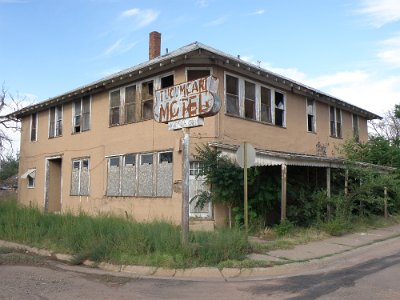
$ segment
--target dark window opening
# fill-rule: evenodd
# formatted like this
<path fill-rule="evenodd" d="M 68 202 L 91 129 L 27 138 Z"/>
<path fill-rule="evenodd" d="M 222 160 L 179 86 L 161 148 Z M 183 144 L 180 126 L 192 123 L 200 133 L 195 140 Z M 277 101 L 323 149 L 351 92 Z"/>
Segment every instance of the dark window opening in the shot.
<path fill-rule="evenodd" d="M 170 76 L 162 77 L 161 80 L 161 88 L 164 88 L 169 87 L 174 85 L 174 76 L 172 75 L 168 75 Z"/>
<path fill-rule="evenodd" d="M 190 81 L 200 78 L 209 76 L 210 74 L 210 70 L 189 70 L 191 69 L 187 70 L 187 80 Z"/>
<path fill-rule="evenodd" d="M 284 126 L 284 96 L 282 93 L 276 92 L 275 93 L 275 125 L 280 126 Z"/>

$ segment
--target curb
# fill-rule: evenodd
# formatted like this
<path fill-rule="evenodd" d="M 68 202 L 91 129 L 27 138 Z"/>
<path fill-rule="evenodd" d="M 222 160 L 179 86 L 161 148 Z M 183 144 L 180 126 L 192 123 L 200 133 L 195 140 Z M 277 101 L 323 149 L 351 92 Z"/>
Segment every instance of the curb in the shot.
<path fill-rule="evenodd" d="M 227 281 L 250 280 L 258 278 L 268 278 L 288 275 L 292 271 L 300 272 L 306 263 L 317 271 L 317 265 L 324 266 L 328 263 L 323 260 L 334 256 L 344 254 L 373 244 L 400 237 L 400 233 L 396 233 L 369 242 L 343 251 L 322 256 L 318 256 L 305 260 L 288 261 L 285 263 L 268 267 L 242 268 L 227 268 L 219 269 L 215 267 L 203 267 L 183 269 L 172 269 L 160 267 L 133 265 L 118 265 L 105 262 L 98 263 L 90 260 L 85 260 L 82 264 L 83 266 L 97 269 L 108 272 L 118 273 L 123 276 L 142 278 L 172 279 L 183 280 L 198 280 Z M 0 247 L 14 248 L 38 255 L 54 259 L 61 262 L 70 263 L 75 259 L 72 255 L 53 252 L 47 250 L 7 241 L 0 240 Z"/>

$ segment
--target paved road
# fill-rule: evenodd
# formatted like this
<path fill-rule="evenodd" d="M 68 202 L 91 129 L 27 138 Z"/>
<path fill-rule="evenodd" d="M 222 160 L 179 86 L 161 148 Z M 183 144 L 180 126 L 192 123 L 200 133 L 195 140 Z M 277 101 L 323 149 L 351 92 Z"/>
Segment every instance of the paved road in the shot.
<path fill-rule="evenodd" d="M 260 278 L 254 279 L 225 281 L 196 281 L 169 279 L 139 278 L 126 277 L 120 273 L 111 273 L 80 267 L 71 267 L 55 262 L 48 261 L 32 265 L 0 265 L 0 299 L 208 299 L 350 299 L 400 299 L 400 238 L 395 238 L 346 253 L 321 260 L 320 269 L 313 264 L 304 264 L 301 273 L 298 272 L 298 265 L 293 267 L 294 273 L 279 277 Z"/>

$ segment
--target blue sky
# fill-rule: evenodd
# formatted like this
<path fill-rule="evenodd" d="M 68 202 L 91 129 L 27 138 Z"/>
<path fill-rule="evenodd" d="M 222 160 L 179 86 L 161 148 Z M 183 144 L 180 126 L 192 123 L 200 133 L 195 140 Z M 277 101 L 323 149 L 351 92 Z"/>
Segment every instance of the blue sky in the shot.
<path fill-rule="evenodd" d="M 11 93 L 26 96 L 29 101 L 42 101 L 125 68 L 131 67 L 148 59 L 148 32 L 155 30 L 162 33 L 162 53 L 167 48 L 171 51 L 195 41 L 198 41 L 233 55 L 241 54 L 241 58 L 255 63 L 259 61 L 263 67 L 303 83 L 378 114 L 382 114 L 400 101 L 400 0 L 285 0 L 177 0 L 163 1 L 149 0 L 143 1 L 111 0 L 0 0 L 0 79 Z"/>

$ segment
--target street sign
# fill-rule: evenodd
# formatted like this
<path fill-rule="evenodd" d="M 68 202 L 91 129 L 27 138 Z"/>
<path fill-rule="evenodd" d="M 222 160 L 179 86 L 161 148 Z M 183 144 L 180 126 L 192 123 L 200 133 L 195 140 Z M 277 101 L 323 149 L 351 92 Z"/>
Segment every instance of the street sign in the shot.
<path fill-rule="evenodd" d="M 256 152 L 254 148 L 251 144 L 246 143 L 247 160 L 246 162 L 247 168 L 254 166 L 256 154 Z M 245 144 L 241 144 L 238 149 L 236 153 L 236 159 L 238 163 L 241 168 L 244 168 L 245 162 L 244 151 L 245 153 Z"/>

